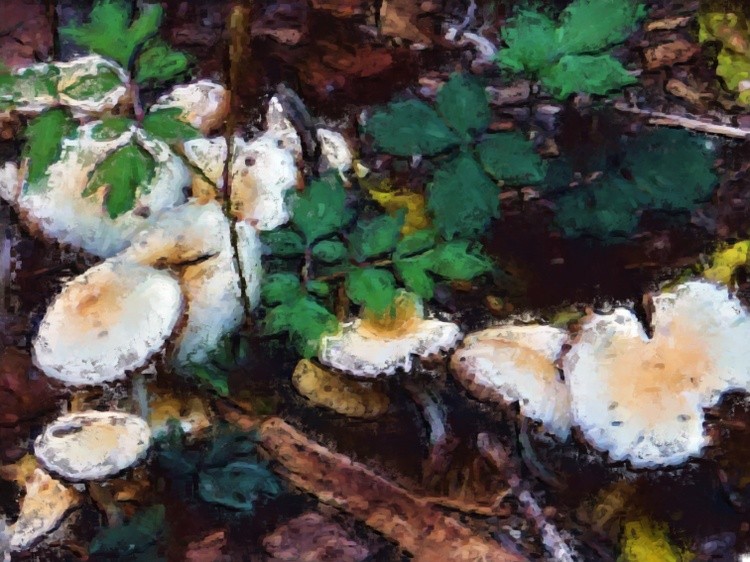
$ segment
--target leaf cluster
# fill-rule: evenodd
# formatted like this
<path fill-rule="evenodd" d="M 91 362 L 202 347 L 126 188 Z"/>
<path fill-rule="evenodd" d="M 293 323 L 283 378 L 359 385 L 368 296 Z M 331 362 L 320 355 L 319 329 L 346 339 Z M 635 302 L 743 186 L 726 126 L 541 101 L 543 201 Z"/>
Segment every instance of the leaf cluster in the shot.
<path fill-rule="evenodd" d="M 506 46 L 498 52 L 498 62 L 501 68 L 516 73 L 524 72 L 539 79 L 548 91 L 558 99 L 565 99 L 571 94 L 580 92 L 598 95 L 604 95 L 636 81 L 610 52 L 611 48 L 625 40 L 645 13 L 643 5 L 631 0 L 573 0 L 556 20 L 537 9 L 519 9 L 508 21 L 502 30 L 501 37 Z"/>
<path fill-rule="evenodd" d="M 744 13 L 740 11 L 709 11 L 699 13 L 699 41 L 704 42 L 718 42 L 720 45 L 715 72 L 727 89 L 736 94 L 738 103 L 745 105 L 750 105 L 750 90 L 746 87 L 750 77 L 750 26 Z"/>
<path fill-rule="evenodd" d="M 162 560 L 155 547 L 163 533 L 165 521 L 165 506 L 158 504 L 146 508 L 133 515 L 128 522 L 115 527 L 103 528 L 95 535 L 89 547 L 89 554 L 96 557 L 108 558 L 115 557 L 119 560 L 128 560 L 149 561 Z"/>

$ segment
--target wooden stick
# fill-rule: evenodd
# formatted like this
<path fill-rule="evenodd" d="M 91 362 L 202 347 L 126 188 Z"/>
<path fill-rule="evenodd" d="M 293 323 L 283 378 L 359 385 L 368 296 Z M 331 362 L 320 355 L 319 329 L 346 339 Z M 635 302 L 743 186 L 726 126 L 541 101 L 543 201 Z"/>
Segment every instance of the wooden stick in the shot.
<path fill-rule="evenodd" d="M 650 124 L 679 127 L 704 133 L 714 134 L 732 138 L 745 139 L 750 138 L 750 130 L 743 129 L 731 126 L 706 122 L 690 117 L 677 116 L 649 110 L 642 109 L 620 102 L 613 105 L 618 111 L 640 115 L 647 117 Z"/>
<path fill-rule="evenodd" d="M 276 463 L 275 470 L 298 488 L 317 497 L 321 501 L 347 512 L 396 543 L 418 562 L 450 561 L 519 562 L 527 559 L 508 550 L 492 539 L 480 537 L 454 517 L 446 515 L 433 505 L 418 499 L 402 488 L 374 473 L 364 466 L 343 455 L 335 453 L 315 442 L 279 418 L 271 418 L 260 426 L 260 445 Z"/>

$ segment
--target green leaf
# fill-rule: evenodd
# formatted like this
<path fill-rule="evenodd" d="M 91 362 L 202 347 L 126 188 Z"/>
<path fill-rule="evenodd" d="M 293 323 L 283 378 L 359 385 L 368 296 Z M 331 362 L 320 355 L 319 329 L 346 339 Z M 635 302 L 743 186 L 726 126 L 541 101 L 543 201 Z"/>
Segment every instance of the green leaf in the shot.
<path fill-rule="evenodd" d="M 228 377 L 229 373 L 225 370 L 217 366 L 210 364 L 192 364 L 187 367 L 187 372 L 193 377 L 221 396 L 228 396 L 230 392 Z"/>
<path fill-rule="evenodd" d="M 127 131 L 134 123 L 133 121 L 125 117 L 118 117 L 120 116 L 106 118 L 92 128 L 91 135 L 94 140 L 102 141 L 113 140 L 115 139 Z"/>
<path fill-rule="evenodd" d="M 489 225 L 490 220 L 500 215 L 499 200 L 500 189 L 484 172 L 475 159 L 462 152 L 460 155 L 444 164 L 436 170 L 433 181 L 428 187 L 428 208 L 434 216 L 434 223 L 443 237 L 450 239 L 457 237 L 472 237 L 482 234 Z"/>
<path fill-rule="evenodd" d="M 628 236 L 634 232 L 639 223 L 638 205 L 632 184 L 623 180 L 616 181 L 611 180 L 596 188 L 578 188 L 560 198 L 557 203 L 555 222 L 566 237 L 573 238 L 584 236 L 592 237 L 606 243 Z"/>
<path fill-rule="evenodd" d="M 266 305 L 272 306 L 293 301 L 301 296 L 301 292 L 300 281 L 297 275 L 289 273 L 275 273 L 264 276 L 261 287 L 261 298 Z"/>
<path fill-rule="evenodd" d="M 521 132 L 509 132 L 490 135 L 479 143 L 476 148 L 479 159 L 486 172 L 496 179 L 501 180 L 510 185 L 527 185 L 539 183 L 545 178 L 547 164 L 534 149 L 533 143 L 525 138 Z"/>
<path fill-rule="evenodd" d="M 293 194 L 291 202 L 291 206 L 293 214 L 292 222 L 303 234 L 308 245 L 341 229 L 352 218 L 345 208 L 346 194 L 342 181 L 337 174 L 330 174 L 312 182 L 301 194 Z"/>
<path fill-rule="evenodd" d="M 304 242 L 301 236 L 295 232 L 285 229 L 280 230 L 261 232 L 260 235 L 261 242 L 270 249 L 270 254 L 279 257 L 292 257 L 304 254 L 305 248 Z"/>
<path fill-rule="evenodd" d="M 61 155 L 63 139 L 75 130 L 75 122 L 67 112 L 61 109 L 52 109 L 41 114 L 29 122 L 24 133 L 26 140 L 22 157 L 28 162 L 27 189 L 32 191 L 39 186 L 48 169 Z"/>
<path fill-rule="evenodd" d="M 158 4 L 144 5 L 138 18 L 130 25 L 131 13 L 130 3 L 123 0 L 99 0 L 92 8 L 88 23 L 80 25 L 74 24 L 60 29 L 61 35 L 71 39 L 81 46 L 117 62 L 125 69 L 130 69 L 136 50 L 157 33 L 162 16 L 162 7 Z"/>
<path fill-rule="evenodd" d="M 487 93 L 478 80 L 468 75 L 456 73 L 450 79 L 438 92 L 436 102 L 437 111 L 450 127 L 465 139 L 469 139 L 486 128 L 491 120 L 491 115 Z"/>
<path fill-rule="evenodd" d="M 550 67 L 541 74 L 542 83 L 557 99 L 564 99 L 574 93 L 583 92 L 598 95 L 603 95 L 620 89 L 637 81 L 635 77 L 629 74 L 620 62 L 610 55 L 567 55 L 562 57 L 556 65 Z"/>
<path fill-rule="evenodd" d="M 367 133 L 373 136 L 376 147 L 388 153 L 406 157 L 419 154 L 427 156 L 431 156 L 443 151 L 459 143 L 460 139 L 443 121 L 433 109 L 423 102 L 414 100 L 410 100 L 402 102 L 394 102 L 375 112 L 368 121 L 365 129 Z"/>
<path fill-rule="evenodd" d="M 435 282 L 427 272 L 428 261 L 419 256 L 415 258 L 396 260 L 394 263 L 397 274 L 407 289 L 425 299 L 429 299 L 433 297 Z"/>
<path fill-rule="evenodd" d="M 393 250 L 396 246 L 404 220 L 405 213 L 401 211 L 394 216 L 383 215 L 373 219 L 358 222 L 348 237 L 349 248 L 352 256 L 357 262 L 363 262 L 370 258 L 385 254 Z"/>
<path fill-rule="evenodd" d="M 348 253 L 346 246 L 342 242 L 335 240 L 325 240 L 316 244 L 312 249 L 312 255 L 314 259 L 326 264 L 342 263 L 347 257 Z"/>
<path fill-rule="evenodd" d="M 164 523 L 165 509 L 163 505 L 154 505 L 134 515 L 129 522 L 119 526 L 100 530 L 93 539 L 89 546 L 89 553 L 104 556 L 125 556 L 144 551 L 158 540 L 164 529 Z"/>
<path fill-rule="evenodd" d="M 352 302 L 363 306 L 377 314 L 384 312 L 392 303 L 396 295 L 395 277 L 388 271 L 383 269 L 367 268 L 358 268 L 350 271 L 347 275 L 345 285 L 346 291 Z"/>
<path fill-rule="evenodd" d="M 574 0 L 562 13 L 560 19 L 560 26 L 556 32 L 556 36 L 561 51 L 567 54 L 596 53 L 616 44 L 621 43 L 633 32 L 638 22 L 645 14 L 644 6 L 631 0 Z"/>
<path fill-rule="evenodd" d="M 394 255 L 397 258 L 405 258 L 425 251 L 431 248 L 435 245 L 436 237 L 435 231 L 431 229 L 419 230 L 411 234 L 406 236 L 397 244 Z"/>
<path fill-rule="evenodd" d="M 100 65 L 96 70 L 96 74 L 88 74 L 80 77 L 78 80 L 67 86 L 61 92 L 74 100 L 88 100 L 95 101 L 104 98 L 113 91 L 123 85 L 119 76 L 111 69 Z"/>
<path fill-rule="evenodd" d="M 153 136 L 163 141 L 168 144 L 173 144 L 184 141 L 196 139 L 201 137 L 199 130 L 187 123 L 181 120 L 182 112 L 181 108 L 165 108 L 150 112 L 144 117 L 142 124 L 144 130 Z"/>
<path fill-rule="evenodd" d="M 263 465 L 256 462 L 250 462 L 236 461 L 221 467 L 204 469 L 199 473 L 199 494 L 204 501 L 243 511 L 253 511 L 259 499 L 276 497 L 281 491 L 281 487 L 275 476 Z"/>
<path fill-rule="evenodd" d="M 555 24 L 550 18 L 543 14 L 528 10 L 519 10 L 514 16 L 507 21 L 501 32 L 501 37 L 507 46 L 499 50 L 497 57 L 500 67 L 517 73 L 525 71 L 535 73 L 554 63 L 559 56 L 558 47 L 555 37 Z"/>
<path fill-rule="evenodd" d="M 190 58 L 185 54 L 175 50 L 167 43 L 160 39 L 153 39 L 146 45 L 137 61 L 136 74 L 136 81 L 140 84 L 156 84 L 170 81 L 178 78 L 187 72 L 191 63 Z"/>
<path fill-rule="evenodd" d="M 138 193 L 146 192 L 155 172 L 155 162 L 152 156 L 139 146 L 131 143 L 116 150 L 106 157 L 95 169 L 82 195 L 86 197 L 92 195 L 103 187 L 108 186 L 105 203 L 110 218 L 114 219 L 134 208 Z"/>
<path fill-rule="evenodd" d="M 292 302 L 283 304 L 270 310 L 264 321 L 263 333 L 267 335 L 276 335 L 282 333 L 289 333 L 292 343 L 302 356 L 308 358 L 317 354 L 320 340 L 323 335 L 335 333 L 338 329 L 338 320 L 333 314 L 310 297 L 301 297 Z"/>
<path fill-rule="evenodd" d="M 306 287 L 309 292 L 323 298 L 327 297 L 331 293 L 331 288 L 329 284 L 322 281 L 311 280 L 307 282 Z"/>
<path fill-rule="evenodd" d="M 51 102 L 51 98 L 57 98 L 57 86 L 60 74 L 59 69 L 51 65 L 33 65 L 14 74 L 6 74 L 0 75 L 0 109 L 10 109 L 28 104 L 38 103 L 43 101 L 47 103 Z"/>
<path fill-rule="evenodd" d="M 456 240 L 442 244 L 435 248 L 429 255 L 429 270 L 436 274 L 451 280 L 462 280 L 467 281 L 492 270 L 493 264 L 490 259 L 482 254 L 480 248 L 470 246 L 470 242 L 466 240 Z"/>

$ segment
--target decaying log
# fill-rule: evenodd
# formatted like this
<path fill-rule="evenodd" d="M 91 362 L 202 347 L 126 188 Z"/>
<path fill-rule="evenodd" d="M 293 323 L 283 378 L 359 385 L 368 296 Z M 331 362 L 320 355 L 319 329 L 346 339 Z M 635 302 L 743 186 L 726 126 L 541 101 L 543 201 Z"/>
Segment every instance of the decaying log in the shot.
<path fill-rule="evenodd" d="M 424 562 L 443 561 L 481 561 L 514 562 L 526 559 L 509 551 L 494 540 L 477 536 L 470 528 L 426 502 L 416 498 L 408 492 L 346 456 L 331 451 L 319 444 L 310 440 L 303 434 L 279 418 L 271 418 L 260 426 L 260 445 L 270 456 L 278 473 L 298 488 L 317 497 L 321 501 L 347 512 L 382 534 L 413 555 L 415 560 Z"/>
<path fill-rule="evenodd" d="M 684 128 L 690 130 L 733 138 L 746 139 L 750 137 L 750 130 L 716 123 L 705 122 L 694 118 L 667 114 L 659 112 L 642 109 L 622 103 L 615 103 L 614 106 L 618 111 L 640 115 L 646 117 L 649 123 L 655 125 L 660 125 Z"/>

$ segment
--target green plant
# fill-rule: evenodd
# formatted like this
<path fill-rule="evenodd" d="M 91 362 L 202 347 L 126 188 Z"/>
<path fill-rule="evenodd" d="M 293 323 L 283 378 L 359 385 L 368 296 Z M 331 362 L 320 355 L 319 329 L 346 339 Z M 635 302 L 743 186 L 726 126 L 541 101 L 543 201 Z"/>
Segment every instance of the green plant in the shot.
<path fill-rule="evenodd" d="M 737 95 L 737 102 L 743 105 L 750 105 L 750 29 L 746 16 L 740 9 L 736 11 L 729 11 L 725 9 L 718 11 L 709 10 L 699 14 L 699 39 L 702 43 L 715 41 L 721 44 L 717 57 L 716 75 L 721 78 L 726 88 Z"/>
<path fill-rule="evenodd" d="M 536 9 L 519 9 L 507 22 L 501 33 L 501 37 L 506 46 L 498 52 L 499 67 L 514 73 L 525 73 L 537 79 L 558 99 L 565 99 L 571 94 L 580 92 L 601 95 L 617 90 L 636 81 L 610 52 L 611 48 L 625 40 L 645 13 L 644 6 L 631 0 L 574 0 L 562 13 L 557 21 Z"/>
<path fill-rule="evenodd" d="M 379 316 L 396 313 L 393 307 L 400 285 L 424 298 L 433 297 L 436 279 L 453 280 L 469 280 L 492 270 L 492 263 L 470 239 L 443 239 L 437 230 L 425 229 L 403 236 L 404 211 L 382 214 L 362 205 L 359 213 L 349 206 L 347 192 L 339 176 L 333 173 L 313 181 L 303 193 L 293 195 L 290 202 L 293 218 L 290 224 L 263 235 L 269 273 L 264 278 L 261 295 L 266 311 L 263 328 L 266 335 L 287 333 L 293 345 L 301 355 L 308 357 L 316 355 L 321 336 L 338 331 L 339 323 L 333 310 L 342 290 L 350 301 Z"/>

